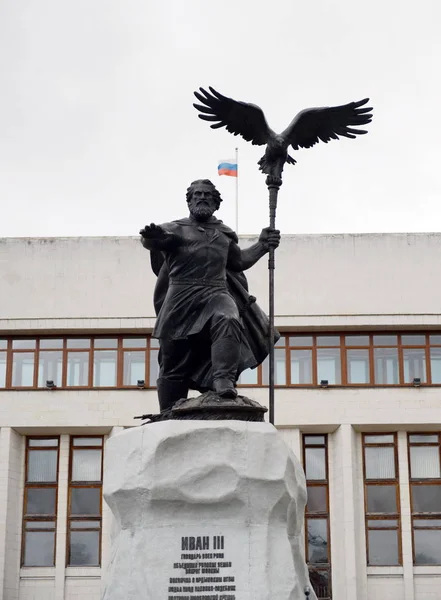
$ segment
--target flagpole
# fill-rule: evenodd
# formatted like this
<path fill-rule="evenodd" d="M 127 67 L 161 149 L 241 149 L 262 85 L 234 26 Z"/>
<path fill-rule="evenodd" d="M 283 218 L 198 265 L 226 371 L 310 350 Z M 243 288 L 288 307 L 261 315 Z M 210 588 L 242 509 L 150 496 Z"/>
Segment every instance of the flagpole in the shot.
<path fill-rule="evenodd" d="M 235 210 L 236 226 L 236 233 L 239 234 L 239 197 L 238 199 L 239 191 L 239 176 L 238 155 L 238 149 L 236 146 L 235 151 L 235 158 L 237 167 L 236 186 Z"/>

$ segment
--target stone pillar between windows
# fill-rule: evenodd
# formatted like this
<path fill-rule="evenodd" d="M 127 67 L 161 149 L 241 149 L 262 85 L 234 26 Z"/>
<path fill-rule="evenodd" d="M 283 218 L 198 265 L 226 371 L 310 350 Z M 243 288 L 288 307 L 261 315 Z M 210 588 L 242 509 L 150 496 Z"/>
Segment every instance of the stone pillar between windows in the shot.
<path fill-rule="evenodd" d="M 407 443 L 407 433 L 403 431 L 398 433 L 398 454 L 399 476 L 399 488 L 400 496 L 401 518 L 402 552 L 404 584 L 404 596 L 403 600 L 414 600 L 415 596 L 414 589 L 413 570 L 412 535 L 411 512 L 409 482 L 409 473 Z"/>
<path fill-rule="evenodd" d="M 23 494 L 24 443 L 22 436 L 16 433 L 12 428 L 5 427 L 0 430 L 0 513 L 2 517 L 0 521 L 0 600 L 18 600 L 19 590 L 20 555 L 21 547 L 21 529 Z"/>
<path fill-rule="evenodd" d="M 328 436 L 329 461 L 330 513 L 332 577 L 332 596 L 341 600 L 367 600 L 367 580 L 366 557 L 364 525 L 364 513 L 362 497 L 363 487 L 361 452 L 359 437 L 350 424 L 342 424 L 334 434 Z"/>
<path fill-rule="evenodd" d="M 69 435 L 60 435 L 59 458 L 58 485 L 57 519 L 56 538 L 55 584 L 55 596 L 56 600 L 64 600 L 65 596 L 65 579 L 66 557 L 67 529 L 68 484 L 69 468 L 69 446 L 70 440 Z"/>

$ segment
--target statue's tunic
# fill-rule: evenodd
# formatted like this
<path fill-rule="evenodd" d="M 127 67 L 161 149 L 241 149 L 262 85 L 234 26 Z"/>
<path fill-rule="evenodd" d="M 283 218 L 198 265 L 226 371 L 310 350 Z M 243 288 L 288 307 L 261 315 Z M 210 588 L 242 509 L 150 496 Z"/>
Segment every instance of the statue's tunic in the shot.
<path fill-rule="evenodd" d="M 181 339 L 199 333 L 215 313 L 225 314 L 240 320 L 239 312 L 235 301 L 227 288 L 226 275 L 230 244 L 235 243 L 235 233 L 215 219 L 207 223 L 196 223 L 187 219 L 162 225 L 163 228 L 175 234 L 179 240 L 170 251 L 164 250 L 163 254 L 169 278 L 168 289 L 157 319 L 153 334 L 156 338 Z"/>
<path fill-rule="evenodd" d="M 266 316 L 257 304 L 254 297 L 249 295 L 247 281 L 244 274 L 233 269 L 228 260 L 231 245 L 238 242 L 237 234 L 221 222 L 212 216 L 208 222 L 200 223 L 187 218 L 161 225 L 164 229 L 173 233 L 178 237 L 179 244 L 163 250 L 151 249 L 151 266 L 158 278 L 154 295 L 154 303 L 157 320 L 152 336 L 162 340 L 180 340 L 188 338 L 190 343 L 200 345 L 198 360 L 193 363 L 191 372 L 186 375 L 192 389 L 204 391 L 212 387 L 212 370 L 210 349 L 199 336 L 191 337 L 200 332 L 213 316 L 222 312 L 238 320 L 242 328 L 240 359 L 237 374 L 248 368 L 253 368 L 262 363 L 268 353 L 268 340 L 269 324 Z M 280 337 L 276 331 L 275 341 Z M 159 356 L 160 366 L 162 362 L 160 351 Z"/>

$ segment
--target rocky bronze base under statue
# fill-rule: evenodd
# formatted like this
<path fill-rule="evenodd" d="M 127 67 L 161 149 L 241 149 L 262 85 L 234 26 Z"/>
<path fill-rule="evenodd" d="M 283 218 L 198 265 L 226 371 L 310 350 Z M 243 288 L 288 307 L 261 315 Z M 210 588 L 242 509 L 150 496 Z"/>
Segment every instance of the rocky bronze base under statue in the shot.
<path fill-rule="evenodd" d="M 170 409 L 157 414 L 146 414 L 135 418 L 144 420 L 148 423 L 171 420 L 230 420 L 263 422 L 265 413 L 267 409 L 254 400 L 240 395 L 233 398 L 225 398 L 212 391 L 210 391 L 194 398 L 187 398 L 178 400 Z"/>

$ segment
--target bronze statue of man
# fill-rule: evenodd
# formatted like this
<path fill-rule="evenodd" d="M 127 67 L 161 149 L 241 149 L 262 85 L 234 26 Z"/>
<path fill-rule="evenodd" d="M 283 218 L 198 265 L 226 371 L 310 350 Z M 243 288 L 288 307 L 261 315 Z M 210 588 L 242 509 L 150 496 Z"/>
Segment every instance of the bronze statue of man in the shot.
<path fill-rule="evenodd" d="M 251 267 L 268 252 L 270 247 L 276 248 L 280 242 L 280 231 L 269 228 L 263 228 L 257 243 L 245 249 L 239 247 L 237 234 L 213 216 L 222 200 L 215 186 L 207 179 L 193 181 L 187 191 L 187 201 L 190 213 L 189 217 L 160 225 L 151 224 L 140 231 L 142 245 L 151 252 L 152 268 L 158 277 L 154 298 L 157 321 L 152 335 L 160 341 L 159 363 L 160 369 L 157 387 L 161 412 L 171 408 L 177 400 L 187 397 L 189 388 L 203 392 L 212 390 L 222 397 L 233 398 L 237 396 L 236 383 L 241 371 L 262 363 L 268 352 L 268 320 L 248 292 L 247 282 L 243 272 Z"/>

